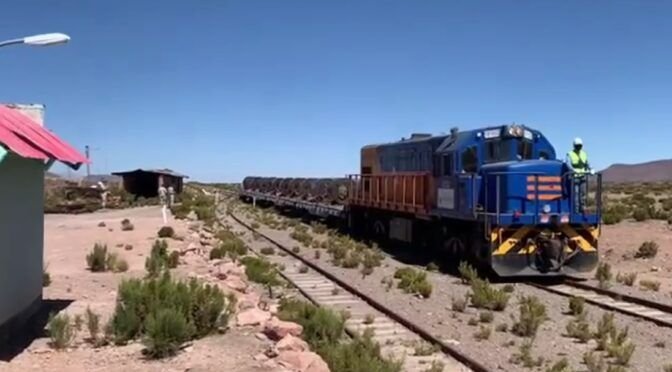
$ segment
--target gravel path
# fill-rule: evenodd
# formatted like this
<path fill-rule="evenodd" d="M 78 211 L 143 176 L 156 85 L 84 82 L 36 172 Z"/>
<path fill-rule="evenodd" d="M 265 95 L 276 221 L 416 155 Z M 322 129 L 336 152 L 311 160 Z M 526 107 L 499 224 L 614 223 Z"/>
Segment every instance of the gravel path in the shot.
<path fill-rule="evenodd" d="M 357 289 L 390 306 L 403 315 L 412 318 L 445 340 L 451 340 L 461 350 L 495 370 L 506 371 L 517 371 L 526 369 L 510 362 L 511 356 L 517 353 L 524 339 L 507 332 L 495 332 L 494 325 L 505 323 L 510 327 L 513 323 L 512 317 L 518 316 L 518 297 L 524 295 L 535 295 L 545 304 L 549 320 L 543 323 L 538 331 L 532 352 L 533 357 L 542 356 L 546 361 L 543 367 L 532 370 L 542 371 L 561 358 L 566 357 L 574 371 L 587 371 L 586 366 L 581 363 L 584 352 L 594 350 L 594 341 L 584 344 L 577 343 L 573 339 L 563 336 L 566 324 L 572 317 L 564 313 L 568 306 L 568 299 L 522 284 L 515 285 L 515 291 L 506 309 L 495 314 L 490 338 L 480 342 L 473 335 L 480 327 L 466 324 L 472 318 L 478 318 L 479 310 L 469 307 L 462 313 L 451 311 L 451 298 L 463 298 L 469 290 L 468 286 L 461 284 L 460 280 L 445 274 L 428 272 L 428 278 L 434 287 L 430 298 L 424 299 L 405 293 L 393 286 L 388 289 L 380 282 L 385 278 L 391 278 L 397 268 L 408 266 L 388 257 L 370 276 L 362 277 L 360 270 L 337 267 L 330 263 L 326 250 L 321 250 L 321 258 L 315 258 L 314 248 L 301 248 L 301 255 L 345 281 L 354 284 Z M 672 329 L 658 327 L 652 323 L 615 313 L 615 321 L 618 327 L 629 326 L 629 337 L 637 346 L 629 367 L 629 371 L 663 371 L 663 366 L 672 363 L 672 358 L 664 350 L 653 345 L 660 341 L 672 344 Z M 289 237 L 290 231 L 280 231 L 263 226 L 258 230 L 290 248 L 301 244 Z M 591 330 L 606 311 L 597 307 L 586 304 Z M 251 245 L 268 246 L 268 241 L 250 239 Z M 322 240 L 327 237 L 312 234 Z M 232 220 L 229 225 L 237 226 Z"/>

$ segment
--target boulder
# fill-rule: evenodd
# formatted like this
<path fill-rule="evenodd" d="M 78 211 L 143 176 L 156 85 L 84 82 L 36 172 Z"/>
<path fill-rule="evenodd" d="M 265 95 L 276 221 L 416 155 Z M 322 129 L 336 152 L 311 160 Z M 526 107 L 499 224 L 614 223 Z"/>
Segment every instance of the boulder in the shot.
<path fill-rule="evenodd" d="M 319 355 L 313 352 L 309 352 L 283 351 L 285 352 L 280 352 L 276 360 L 281 365 L 292 369 L 299 372 L 330 372 L 329 367 Z"/>
<path fill-rule="evenodd" d="M 300 336 L 303 330 L 302 326 L 296 323 L 285 321 L 280 320 L 276 317 L 272 317 L 270 321 L 266 322 L 264 328 L 264 332 L 270 339 L 275 340 L 282 340 L 285 336 L 290 335 L 297 337 Z"/>
<path fill-rule="evenodd" d="M 252 308 L 258 308 L 257 304 L 259 303 L 260 296 L 252 291 L 251 293 L 243 294 L 237 297 L 237 306 L 239 310 L 246 310 Z M 260 309 L 263 310 L 265 309 Z"/>
<path fill-rule="evenodd" d="M 243 293 L 247 290 L 248 286 L 248 285 L 245 281 L 240 278 L 236 276 L 228 276 L 223 280 L 223 284 L 232 289 Z"/>
<path fill-rule="evenodd" d="M 290 351 L 301 352 L 305 351 L 309 351 L 309 345 L 303 340 L 290 334 L 288 334 L 283 338 L 276 344 L 276 348 L 279 352 Z"/>
<path fill-rule="evenodd" d="M 241 312 L 237 314 L 237 326 L 250 326 L 259 325 L 269 320 L 271 316 L 270 313 L 266 312 L 256 308 L 252 308 Z"/>
<path fill-rule="evenodd" d="M 196 213 L 192 210 L 187 214 L 186 218 L 191 221 L 197 221 L 198 219 L 198 217 Z"/>
<path fill-rule="evenodd" d="M 193 243 L 189 243 L 187 247 L 185 247 L 181 248 L 180 253 L 180 255 L 184 255 L 190 252 L 196 252 L 202 249 L 202 248 L 199 244 Z"/>

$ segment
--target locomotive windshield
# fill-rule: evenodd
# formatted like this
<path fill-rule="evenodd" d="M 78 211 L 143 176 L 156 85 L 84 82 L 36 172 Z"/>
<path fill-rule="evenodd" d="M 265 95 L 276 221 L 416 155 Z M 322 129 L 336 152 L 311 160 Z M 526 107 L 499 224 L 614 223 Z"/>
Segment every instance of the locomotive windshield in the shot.
<path fill-rule="evenodd" d="M 485 163 L 491 163 L 515 160 L 521 160 L 532 159 L 533 155 L 533 145 L 531 141 L 521 138 L 511 138 L 501 139 L 496 139 L 485 141 Z"/>

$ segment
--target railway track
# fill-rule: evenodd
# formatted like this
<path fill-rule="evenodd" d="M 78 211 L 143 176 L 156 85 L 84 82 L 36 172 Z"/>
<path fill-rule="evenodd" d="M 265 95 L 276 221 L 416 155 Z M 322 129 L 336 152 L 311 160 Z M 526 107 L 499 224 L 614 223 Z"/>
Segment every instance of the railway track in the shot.
<path fill-rule="evenodd" d="M 449 341 L 438 338 L 412 320 L 397 313 L 383 304 L 362 293 L 352 286 L 307 260 L 271 238 L 258 231 L 231 213 L 227 215 L 244 228 L 257 234 L 277 248 L 286 253 L 284 257 L 277 255 L 265 256 L 272 262 L 282 264 L 286 267 L 280 274 L 291 283 L 307 298 L 318 306 L 328 307 L 337 311 L 347 311 L 350 315 L 345 324 L 346 330 L 350 335 L 360 334 L 369 327 L 375 332 L 373 338 L 381 347 L 381 353 L 395 357 L 404 356 L 404 371 L 426 371 L 431 367 L 433 362 L 444 364 L 444 371 L 457 372 L 467 371 L 480 372 L 490 372 L 491 370 L 454 347 Z M 442 352 L 429 355 L 415 355 L 415 346 L 424 341 L 438 348 Z M 309 268 L 307 272 L 303 267 Z"/>
<path fill-rule="evenodd" d="M 553 293 L 569 297 L 582 297 L 587 302 L 603 308 L 650 321 L 660 326 L 672 327 L 672 306 L 637 297 L 624 294 L 614 291 L 597 287 L 581 282 L 579 278 L 572 278 L 570 277 L 561 284 L 548 285 L 531 282 L 525 283 L 538 288 Z"/>

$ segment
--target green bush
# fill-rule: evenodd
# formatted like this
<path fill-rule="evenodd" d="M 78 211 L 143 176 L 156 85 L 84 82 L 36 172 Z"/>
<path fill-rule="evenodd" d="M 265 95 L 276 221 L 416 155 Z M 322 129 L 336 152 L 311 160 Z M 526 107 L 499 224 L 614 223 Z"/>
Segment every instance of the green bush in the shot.
<path fill-rule="evenodd" d="M 611 268 L 609 264 L 605 262 L 598 263 L 598 266 L 595 275 L 595 279 L 597 279 L 599 283 L 599 288 L 608 288 L 613 275 L 612 276 Z"/>
<path fill-rule="evenodd" d="M 582 313 L 574 319 L 569 322 L 566 327 L 567 335 L 578 340 L 582 343 L 588 342 L 592 337 L 590 330 L 590 326 L 587 322 L 585 313 Z"/>
<path fill-rule="evenodd" d="M 303 337 L 314 350 L 323 357 L 332 372 L 367 372 L 371 371 L 382 372 L 400 372 L 402 367 L 401 362 L 387 360 L 381 356 L 379 345 L 373 341 L 371 330 L 365 331 L 363 335 L 354 337 L 350 342 L 343 342 L 344 330 L 344 320 L 343 316 L 325 308 L 319 308 L 311 304 L 293 299 L 283 298 L 280 303 L 278 317 L 283 320 L 295 322 L 303 326 Z"/>
<path fill-rule="evenodd" d="M 100 316 L 94 312 L 88 307 L 87 307 L 85 315 L 86 320 L 90 338 L 88 339 L 95 345 L 97 345 L 99 341 L 100 323 Z"/>
<path fill-rule="evenodd" d="M 545 306 L 536 296 L 524 296 L 520 298 L 519 317 L 512 327 L 512 332 L 517 335 L 524 337 L 534 337 L 539 327 L 544 321 L 548 319 Z"/>
<path fill-rule="evenodd" d="M 174 229 L 170 226 L 163 226 L 158 230 L 157 234 L 159 238 L 173 238 L 175 234 Z"/>
<path fill-rule="evenodd" d="M 658 291 L 659 291 L 661 283 L 659 281 L 647 280 L 640 280 L 640 287 L 645 290 Z"/>
<path fill-rule="evenodd" d="M 397 269 L 395 272 L 394 277 L 399 279 L 398 288 L 402 289 L 404 292 L 418 294 L 426 299 L 431 295 L 432 289 L 431 283 L 427 281 L 426 273 L 409 267 Z"/>
<path fill-rule="evenodd" d="M 146 322 L 146 335 L 143 341 L 147 349 L 147 354 L 151 357 L 156 358 L 160 358 L 173 355 L 178 351 L 181 344 L 190 339 L 190 336 L 193 332 L 193 326 L 187 323 L 186 317 L 177 310 L 170 308 L 162 308 L 149 315 Z"/>
<path fill-rule="evenodd" d="M 462 261 L 459 265 L 458 270 L 462 280 L 462 284 L 469 284 L 473 282 L 473 280 L 478 279 L 478 274 L 475 268 L 472 267 L 468 262 Z"/>
<path fill-rule="evenodd" d="M 51 314 L 48 321 L 48 329 L 50 340 L 50 345 L 56 349 L 63 349 L 69 347 L 76 335 L 76 329 L 71 323 L 70 316 L 66 314 L 57 315 Z"/>
<path fill-rule="evenodd" d="M 151 356 L 162 356 L 165 350 L 171 351 L 170 345 L 176 342 L 182 343 L 190 339 L 202 337 L 216 330 L 219 324 L 226 324 L 233 310 L 234 300 L 231 296 L 225 297 L 218 287 L 200 283 L 195 278 L 187 282 L 173 280 L 167 271 L 160 278 L 134 279 L 123 280 L 119 286 L 116 307 L 110 323 L 110 332 L 115 342 L 121 344 L 140 337 L 144 337 Z M 183 321 L 187 325 L 186 332 L 179 330 L 174 333 L 165 329 L 166 325 L 181 327 Z M 180 316 L 183 320 L 174 320 Z M 173 337 L 179 335 L 178 340 Z"/>
<path fill-rule="evenodd" d="M 264 255 L 274 255 L 275 253 L 275 249 L 272 247 L 263 247 L 262 249 L 261 247 L 260 253 Z"/>
<path fill-rule="evenodd" d="M 48 287 L 51 283 L 51 278 L 49 273 L 46 268 L 46 267 L 43 268 L 42 285 L 44 287 Z"/>
<path fill-rule="evenodd" d="M 457 298 L 453 297 L 452 300 L 451 307 L 453 311 L 462 312 L 464 312 L 466 308 L 468 301 L 468 296 L 465 296 L 465 298 Z"/>
<path fill-rule="evenodd" d="M 172 251 L 170 255 L 168 256 L 167 263 L 168 268 L 176 268 L 179 264 L 179 257 L 180 255 L 178 251 Z"/>
<path fill-rule="evenodd" d="M 472 288 L 471 299 L 472 305 L 477 308 L 483 308 L 496 311 L 501 311 L 505 309 L 509 300 L 509 296 L 503 289 L 497 289 L 490 285 L 489 281 L 486 279 L 474 278 L 471 282 L 471 290 Z"/>
<path fill-rule="evenodd" d="M 115 260 L 115 263 L 113 269 L 114 272 L 125 272 L 127 271 L 129 267 L 128 262 L 124 259 L 120 258 Z"/>
<path fill-rule="evenodd" d="M 86 256 L 87 265 L 92 272 L 103 272 L 107 270 L 108 257 L 107 246 L 99 243 L 95 243 L 92 252 Z"/>
<path fill-rule="evenodd" d="M 145 263 L 145 267 L 148 273 L 148 277 L 157 277 L 167 268 L 168 256 L 167 250 L 168 246 L 167 242 L 164 240 L 155 240 L 151 250 L 150 256 L 146 259 Z"/>
<path fill-rule="evenodd" d="M 637 258 L 654 258 L 657 254 L 659 246 L 655 241 L 647 241 L 642 243 L 633 257 Z"/>
<path fill-rule="evenodd" d="M 129 219 L 123 219 L 121 222 L 121 230 L 124 231 L 130 231 L 134 230 L 134 226 L 130 221 Z"/>
<path fill-rule="evenodd" d="M 584 311 L 585 299 L 582 297 L 577 297 L 573 296 L 569 298 L 569 306 L 570 314 L 577 316 L 581 315 Z"/>
<path fill-rule="evenodd" d="M 637 273 L 635 272 L 631 272 L 633 273 L 628 273 L 624 274 L 618 273 L 616 277 L 616 281 L 623 284 L 627 286 L 633 286 L 635 282 L 637 277 Z"/>
<path fill-rule="evenodd" d="M 640 222 L 645 221 L 651 218 L 651 211 L 647 208 L 642 207 L 638 207 L 632 212 L 632 216 L 635 221 Z"/>
<path fill-rule="evenodd" d="M 271 263 L 265 259 L 249 256 L 242 258 L 241 262 L 245 267 L 246 276 L 252 281 L 264 285 L 268 290 L 271 297 L 273 297 L 273 292 L 272 294 L 273 287 L 280 285 L 281 283 L 277 275 L 277 272 Z"/>

